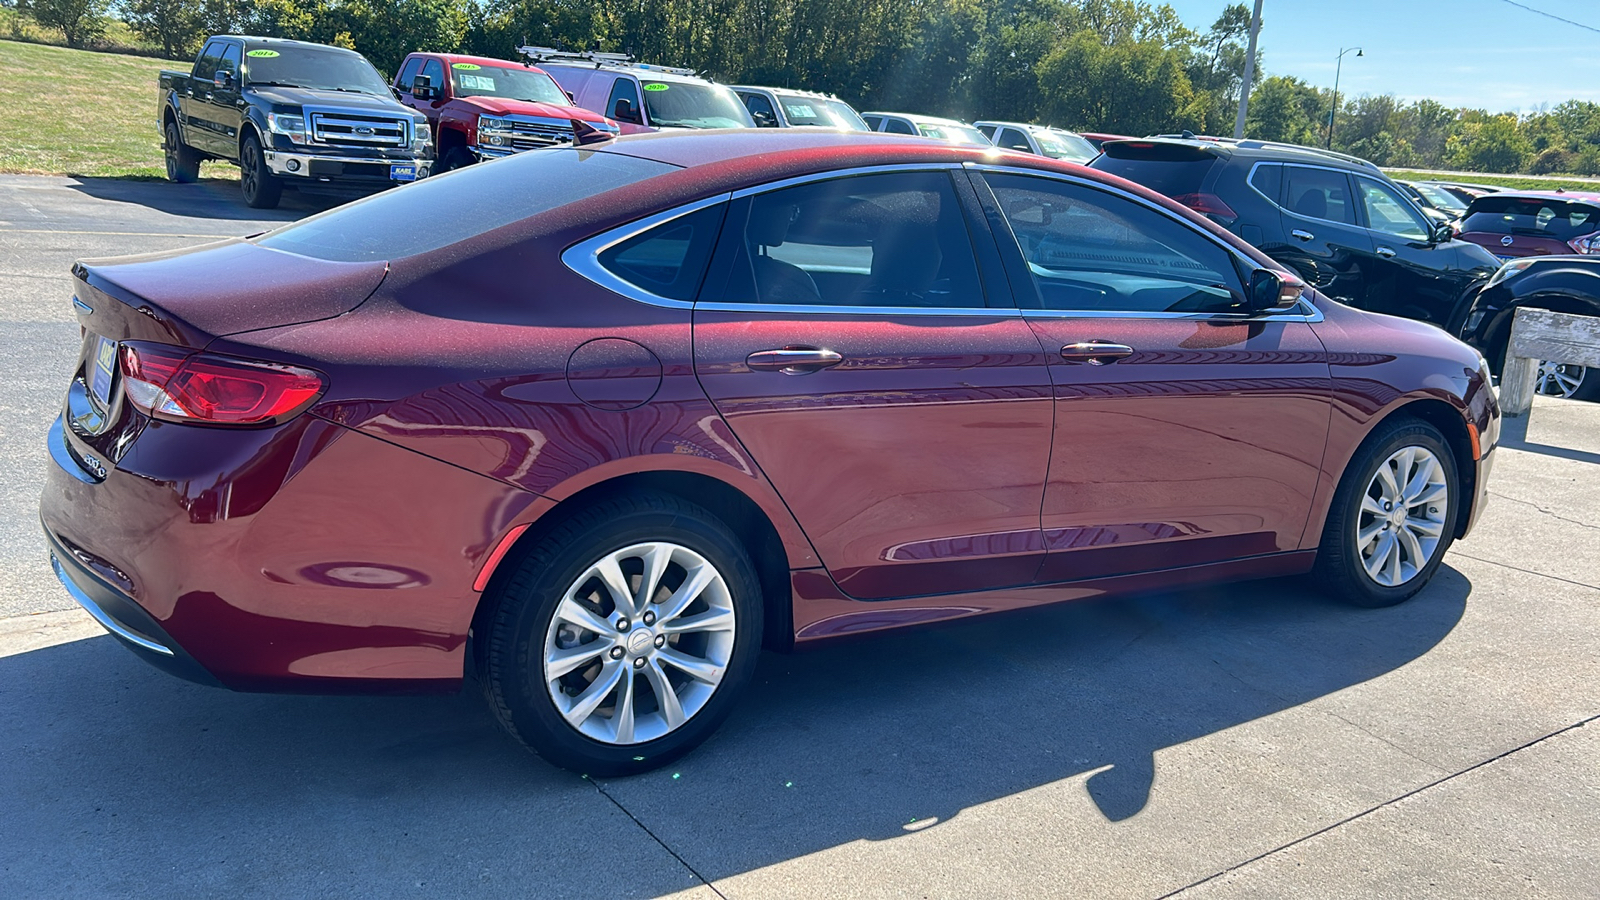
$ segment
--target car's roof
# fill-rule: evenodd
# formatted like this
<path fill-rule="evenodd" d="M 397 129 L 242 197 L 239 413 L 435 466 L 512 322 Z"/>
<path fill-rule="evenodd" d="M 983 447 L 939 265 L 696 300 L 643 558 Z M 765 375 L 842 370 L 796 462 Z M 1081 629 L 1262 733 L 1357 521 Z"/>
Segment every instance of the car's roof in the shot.
<path fill-rule="evenodd" d="M 1242 140 L 1204 136 L 1179 137 L 1169 136 L 1119 139 L 1105 143 L 1133 146 L 1144 144 L 1159 144 L 1185 146 L 1207 150 L 1222 158 L 1240 157 L 1249 159 L 1312 163 L 1375 172 L 1379 171 L 1376 165 L 1366 160 L 1345 154 L 1306 146 L 1249 139 Z"/>
<path fill-rule="evenodd" d="M 1517 199 L 1560 200 L 1570 202 L 1593 204 L 1600 204 L 1600 192 L 1559 191 L 1507 190 L 1492 193 L 1477 199 Z"/>
<path fill-rule="evenodd" d="M 839 99 L 836 95 L 817 91 L 780 87 L 753 85 L 729 85 L 734 91 L 764 91 L 775 94 L 782 94 L 833 100 Z"/>
<path fill-rule="evenodd" d="M 547 69 L 556 68 L 598 70 L 634 75 L 639 78 L 653 81 L 701 84 L 714 84 L 709 79 L 682 71 L 640 63 L 608 63 L 598 66 L 594 63 L 580 60 L 570 60 L 550 59 L 540 63 L 541 67 Z"/>
<path fill-rule="evenodd" d="M 998 120 L 980 120 L 969 124 L 975 127 L 982 125 L 1013 128 L 1030 131 L 1065 131 L 1049 126 L 1040 124 Z"/>
<path fill-rule="evenodd" d="M 249 35 L 217 35 L 218 39 L 228 39 L 240 41 L 248 45 L 271 46 L 290 46 L 311 49 L 328 50 L 355 55 L 360 55 L 357 51 L 332 45 L 314 42 L 272 37 Z"/>
<path fill-rule="evenodd" d="M 876 111 L 862 112 L 862 115 L 893 116 L 905 119 L 913 122 L 942 125 L 951 125 L 969 128 L 973 126 L 968 123 L 957 120 L 911 113 Z"/>
<path fill-rule="evenodd" d="M 414 55 L 436 57 L 451 63 L 463 63 L 504 68 L 521 68 L 542 72 L 542 68 L 527 63 L 497 58 L 450 53 L 423 51 L 417 51 Z"/>

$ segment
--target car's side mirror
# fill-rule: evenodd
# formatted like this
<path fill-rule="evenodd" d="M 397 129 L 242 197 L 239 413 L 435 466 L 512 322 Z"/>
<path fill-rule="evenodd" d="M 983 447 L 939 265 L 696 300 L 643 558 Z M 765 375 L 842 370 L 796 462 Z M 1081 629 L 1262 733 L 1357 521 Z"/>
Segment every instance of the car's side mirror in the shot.
<path fill-rule="evenodd" d="M 230 89 L 233 85 L 233 73 L 225 69 L 219 69 L 214 73 L 213 80 L 214 87 L 217 89 Z"/>
<path fill-rule="evenodd" d="M 618 98 L 615 103 L 611 118 L 635 124 L 640 124 L 641 120 L 632 102 L 626 98 Z"/>
<path fill-rule="evenodd" d="M 438 95 L 437 89 L 433 86 L 431 76 L 419 75 L 414 76 L 411 91 L 413 97 L 417 100 L 434 100 Z"/>
<path fill-rule="evenodd" d="M 752 117 L 758 127 L 765 128 L 774 128 L 780 126 L 774 114 L 768 111 L 753 112 Z"/>
<path fill-rule="evenodd" d="M 1430 231 L 1430 238 L 1433 243 L 1444 243 L 1453 239 L 1455 234 L 1453 226 L 1448 222 L 1439 222 L 1432 224 Z"/>
<path fill-rule="evenodd" d="M 1270 269 L 1260 268 L 1253 272 L 1250 281 L 1248 297 L 1250 313 L 1257 314 L 1292 309 L 1299 301 L 1306 288 L 1305 282 L 1295 275 Z"/>

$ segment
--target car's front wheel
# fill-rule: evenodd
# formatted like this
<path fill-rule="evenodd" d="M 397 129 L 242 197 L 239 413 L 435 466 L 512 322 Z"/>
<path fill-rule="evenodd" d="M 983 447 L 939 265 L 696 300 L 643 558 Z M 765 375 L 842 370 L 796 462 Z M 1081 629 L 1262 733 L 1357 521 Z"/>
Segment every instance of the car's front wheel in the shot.
<path fill-rule="evenodd" d="M 593 505 L 552 530 L 499 581 L 485 655 L 485 690 L 502 726 L 550 762 L 584 774 L 621 776 L 666 764 L 704 741 L 727 715 L 755 665 L 762 633 L 762 604 L 758 575 L 737 536 L 710 512 L 675 496 L 643 493 Z"/>
<path fill-rule="evenodd" d="M 267 167 L 259 141 L 253 133 L 244 139 L 240 153 L 241 187 L 246 204 L 253 208 L 270 209 L 275 208 L 279 205 L 283 184 Z"/>
<path fill-rule="evenodd" d="M 1600 370 L 1577 365 L 1563 364 L 1540 360 L 1534 388 L 1542 395 L 1581 400 L 1600 400 Z"/>
<path fill-rule="evenodd" d="M 1381 424 L 1354 455 L 1342 478 L 1327 519 L 1317 557 L 1317 581 L 1332 593 L 1360 606 L 1379 607 L 1401 603 L 1422 589 L 1430 580 L 1453 539 L 1460 501 L 1456 461 L 1437 428 L 1417 419 L 1397 419 Z"/>

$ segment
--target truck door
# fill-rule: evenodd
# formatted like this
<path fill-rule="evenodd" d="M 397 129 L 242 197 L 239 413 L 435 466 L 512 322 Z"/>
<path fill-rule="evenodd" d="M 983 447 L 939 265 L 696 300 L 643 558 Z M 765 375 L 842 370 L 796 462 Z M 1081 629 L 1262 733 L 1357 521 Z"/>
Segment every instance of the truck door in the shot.
<path fill-rule="evenodd" d="M 240 86 L 242 51 L 241 45 L 229 43 L 224 46 L 211 82 L 202 86 L 207 92 L 204 116 L 214 127 L 212 138 L 220 152 L 230 157 L 237 151 L 244 110 L 241 85 Z"/>
<path fill-rule="evenodd" d="M 207 43 L 197 58 L 192 70 L 187 89 L 179 93 L 180 126 L 185 144 L 210 153 L 220 153 L 215 124 L 210 120 L 209 97 L 213 90 L 213 80 L 224 49 L 224 42 L 214 40 Z M 232 152 L 226 154 L 231 159 Z"/>

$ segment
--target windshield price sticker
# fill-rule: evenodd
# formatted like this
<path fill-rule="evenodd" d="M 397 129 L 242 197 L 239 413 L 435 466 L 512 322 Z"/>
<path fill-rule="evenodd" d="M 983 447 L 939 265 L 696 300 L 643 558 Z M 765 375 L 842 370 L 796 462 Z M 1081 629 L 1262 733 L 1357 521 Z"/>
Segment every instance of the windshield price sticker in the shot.
<path fill-rule="evenodd" d="M 274 58 L 280 55 L 278 51 L 266 49 L 255 49 L 247 52 L 247 57 L 262 58 Z"/>
<path fill-rule="evenodd" d="M 816 115 L 812 107 L 808 105 L 786 105 L 785 108 L 791 118 L 816 118 Z"/>
<path fill-rule="evenodd" d="M 494 77 L 465 74 L 458 74 L 457 79 L 461 90 L 479 90 L 491 92 L 495 90 L 495 81 Z"/>
<path fill-rule="evenodd" d="M 643 90 L 653 92 L 665 91 L 669 89 L 669 85 L 662 83 L 647 83 L 643 85 Z"/>
<path fill-rule="evenodd" d="M 468 63 L 452 63 L 452 69 L 473 71 L 481 69 L 480 65 Z"/>

